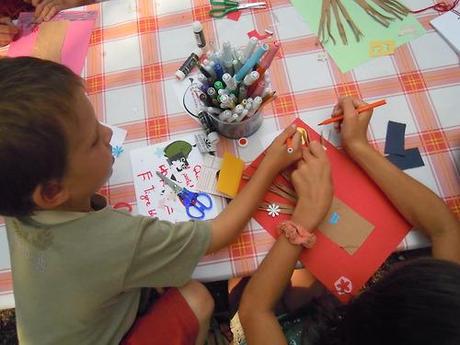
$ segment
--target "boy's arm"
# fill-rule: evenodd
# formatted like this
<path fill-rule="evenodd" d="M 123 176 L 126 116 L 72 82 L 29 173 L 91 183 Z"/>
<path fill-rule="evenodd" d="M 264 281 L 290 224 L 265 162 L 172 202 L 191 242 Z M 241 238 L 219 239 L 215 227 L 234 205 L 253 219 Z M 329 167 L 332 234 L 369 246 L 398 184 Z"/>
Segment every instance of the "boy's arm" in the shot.
<path fill-rule="evenodd" d="M 340 101 L 338 106 L 343 109 L 345 115 L 341 128 L 344 147 L 348 153 L 375 182 L 398 210 L 412 225 L 421 230 L 431 238 L 433 257 L 453 261 L 460 263 L 460 224 L 441 199 L 428 188 L 397 168 L 368 144 L 366 136 L 367 128 L 372 112 L 356 114 L 355 107 L 359 105 L 359 101 L 346 98 Z"/>
<path fill-rule="evenodd" d="M 286 340 L 284 335 L 273 311 L 277 302 L 280 298 L 289 281 L 296 263 L 303 247 L 291 244 L 284 236 L 279 236 L 276 242 L 245 288 L 239 308 L 239 317 L 249 344 L 286 344 Z M 300 161 L 297 170 L 292 173 L 292 180 L 299 198 L 296 208 L 291 220 L 307 229 L 313 231 L 325 216 L 330 206 L 332 199 L 332 185 L 328 160 L 324 150 L 318 142 L 312 142 L 308 150 L 304 155 L 304 160 Z"/>
<path fill-rule="evenodd" d="M 282 133 L 277 137 L 267 151 L 265 157 L 254 174 L 246 185 L 230 203 L 216 218 L 211 221 L 211 242 L 207 254 L 214 252 L 232 243 L 246 225 L 259 204 L 276 175 L 281 171 L 300 158 L 301 154 L 300 145 L 300 137 L 297 133 L 295 127 L 290 126 Z M 285 142 L 287 138 L 294 135 L 294 146 L 295 150 L 292 154 L 288 154 Z"/>

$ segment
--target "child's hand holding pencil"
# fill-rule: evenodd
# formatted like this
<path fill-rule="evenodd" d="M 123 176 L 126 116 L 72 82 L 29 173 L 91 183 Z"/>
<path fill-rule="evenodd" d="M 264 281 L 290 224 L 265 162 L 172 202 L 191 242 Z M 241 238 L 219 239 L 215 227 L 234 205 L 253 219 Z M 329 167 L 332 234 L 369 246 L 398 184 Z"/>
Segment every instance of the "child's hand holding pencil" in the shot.
<path fill-rule="evenodd" d="M 350 155 L 360 148 L 368 146 L 367 131 L 368 126 L 373 112 L 373 108 L 368 109 L 360 112 L 359 109 L 364 109 L 368 104 L 360 100 L 350 97 L 340 98 L 338 103 L 334 108 L 332 118 L 342 116 L 343 120 L 339 120 L 337 123 L 339 129 L 341 133 L 343 147 Z"/>

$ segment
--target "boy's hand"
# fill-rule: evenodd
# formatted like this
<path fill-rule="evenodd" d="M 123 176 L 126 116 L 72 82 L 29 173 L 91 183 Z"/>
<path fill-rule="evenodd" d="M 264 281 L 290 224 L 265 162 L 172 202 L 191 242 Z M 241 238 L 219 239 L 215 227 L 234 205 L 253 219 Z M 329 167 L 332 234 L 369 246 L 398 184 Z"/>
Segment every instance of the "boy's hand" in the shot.
<path fill-rule="evenodd" d="M 338 103 L 334 108 L 333 113 L 343 112 L 344 118 L 340 125 L 340 129 L 342 137 L 342 144 L 346 151 L 350 154 L 357 149 L 368 146 L 367 134 L 367 130 L 372 114 L 372 110 L 363 112 L 358 114 L 355 108 L 366 103 L 361 100 L 355 99 L 351 97 L 345 97 L 340 99 Z"/>
<path fill-rule="evenodd" d="M 302 152 L 300 148 L 301 144 L 301 135 L 297 132 L 295 124 L 288 127 L 278 136 L 274 140 L 267 150 L 265 155 L 264 162 L 270 164 L 278 172 L 283 170 L 293 163 L 299 160 L 302 156 Z M 293 152 L 288 154 L 287 150 L 287 146 L 286 142 L 288 138 L 292 138 L 292 144 Z"/>
<path fill-rule="evenodd" d="M 329 161 L 325 151 L 320 143 L 312 141 L 308 148 L 302 148 L 303 159 L 298 162 L 298 168 L 291 174 L 291 179 L 298 196 L 298 201 L 292 218 L 294 222 L 301 224 L 304 228 L 312 230 L 315 229 L 325 216 L 331 206 L 333 194 L 333 190 L 330 167 Z"/>
<path fill-rule="evenodd" d="M 51 20 L 54 16 L 62 10 L 83 5 L 90 2 L 83 0 L 25 0 L 25 2 L 31 3 L 35 8 L 35 22 L 38 23 Z"/>
<path fill-rule="evenodd" d="M 19 30 L 12 22 L 10 18 L 8 17 L 0 17 L 0 47 L 7 45 L 12 41 L 16 34 L 18 34 Z"/>

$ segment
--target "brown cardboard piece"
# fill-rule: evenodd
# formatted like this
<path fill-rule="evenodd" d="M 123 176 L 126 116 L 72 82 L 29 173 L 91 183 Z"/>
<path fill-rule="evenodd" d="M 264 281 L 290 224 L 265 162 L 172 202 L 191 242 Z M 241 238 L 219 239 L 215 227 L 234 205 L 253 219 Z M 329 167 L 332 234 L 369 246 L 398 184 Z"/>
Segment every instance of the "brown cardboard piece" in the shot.
<path fill-rule="evenodd" d="M 56 21 L 45 22 L 40 25 L 37 38 L 35 45 L 33 49 L 32 56 L 39 58 L 53 61 L 61 64 L 61 52 L 70 22 L 67 20 L 60 20 Z"/>
<path fill-rule="evenodd" d="M 374 225 L 370 223 L 347 205 L 337 198 L 334 197 L 331 207 L 327 215 L 319 226 L 319 231 L 320 231 L 331 240 L 346 251 L 351 255 L 355 253 L 368 237 L 374 228 Z"/>

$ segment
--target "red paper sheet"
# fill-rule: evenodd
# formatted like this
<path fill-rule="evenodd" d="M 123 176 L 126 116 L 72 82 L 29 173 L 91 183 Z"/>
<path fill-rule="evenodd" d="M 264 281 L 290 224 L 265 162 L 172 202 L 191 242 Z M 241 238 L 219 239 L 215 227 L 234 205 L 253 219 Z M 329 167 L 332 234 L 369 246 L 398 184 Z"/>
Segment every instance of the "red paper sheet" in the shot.
<path fill-rule="evenodd" d="M 333 293 L 342 301 L 348 301 L 352 296 L 357 294 L 361 288 L 403 239 L 411 227 L 393 206 L 374 182 L 345 154 L 326 141 L 324 141 L 331 166 L 335 197 L 341 200 L 369 222 L 375 226 L 372 232 L 359 249 L 352 256 L 343 249 L 320 232 L 316 230 L 317 242 L 314 248 L 304 250 L 299 258 L 303 264 Z M 273 219 L 266 211 L 257 211 L 253 216 L 272 236 L 276 237 L 276 226 L 283 221 L 290 218 L 290 216 L 281 214 Z M 319 140 L 319 135 L 298 118 L 294 123 L 299 127 L 305 128 L 308 132 L 311 140 Z M 266 202 L 290 203 L 288 201 L 268 191 L 265 197 Z M 245 174 L 251 176 L 263 158 L 262 154 L 245 170 Z M 282 184 L 287 181 L 279 175 L 276 180 Z M 241 187 L 246 183 L 242 180 Z"/>

